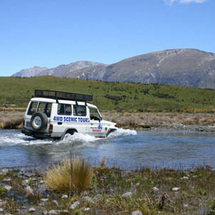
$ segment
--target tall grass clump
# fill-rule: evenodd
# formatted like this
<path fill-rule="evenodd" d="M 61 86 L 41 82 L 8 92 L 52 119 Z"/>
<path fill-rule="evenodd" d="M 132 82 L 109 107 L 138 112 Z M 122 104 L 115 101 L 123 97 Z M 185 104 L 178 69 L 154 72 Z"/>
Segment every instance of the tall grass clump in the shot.
<path fill-rule="evenodd" d="M 90 164 L 86 162 L 82 159 L 76 157 L 69 160 L 68 159 L 64 159 L 63 161 L 58 164 L 54 165 L 49 169 L 48 169 L 44 179 L 45 182 L 48 187 L 54 190 L 64 191 L 67 190 L 77 193 L 79 193 L 86 189 L 90 187 L 93 175 L 93 170 Z"/>

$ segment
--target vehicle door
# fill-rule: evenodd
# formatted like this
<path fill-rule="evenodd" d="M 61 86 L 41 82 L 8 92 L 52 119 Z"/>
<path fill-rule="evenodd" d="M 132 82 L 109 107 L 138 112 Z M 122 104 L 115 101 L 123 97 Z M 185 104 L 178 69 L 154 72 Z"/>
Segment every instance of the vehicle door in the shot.
<path fill-rule="evenodd" d="M 59 103 L 58 102 L 57 109 L 57 114 L 53 117 L 54 125 L 54 129 L 55 135 L 60 136 L 64 133 L 69 126 L 70 126 L 72 118 L 72 108 L 71 104 Z"/>
<path fill-rule="evenodd" d="M 95 136 L 103 136 L 104 134 L 104 129 L 102 125 L 102 118 L 97 108 L 91 107 L 89 107 L 90 121 L 90 130 L 89 132 Z"/>
<path fill-rule="evenodd" d="M 73 117 L 76 123 L 75 122 L 76 127 L 75 127 L 78 132 L 84 133 L 88 133 L 90 121 L 89 116 L 87 112 L 87 107 L 84 103 L 83 105 L 78 103 L 78 102 L 74 105 L 73 106 Z"/>

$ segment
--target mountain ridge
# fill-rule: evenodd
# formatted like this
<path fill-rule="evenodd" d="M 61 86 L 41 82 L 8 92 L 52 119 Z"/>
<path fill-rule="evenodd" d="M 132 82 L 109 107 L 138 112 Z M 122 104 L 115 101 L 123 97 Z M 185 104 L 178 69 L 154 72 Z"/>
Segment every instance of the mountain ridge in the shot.
<path fill-rule="evenodd" d="M 215 53 L 207 52 L 196 49 L 166 49 L 168 50 L 159 51 L 136 56 L 131 57 L 109 65 L 87 61 L 80 61 L 66 65 L 61 65 L 52 69 L 43 70 L 34 76 L 40 76 L 49 75 L 66 78 L 76 78 L 107 81 L 114 82 L 138 82 L 146 84 L 169 84 L 183 86 L 202 88 L 210 88 L 215 89 Z"/>
<path fill-rule="evenodd" d="M 22 69 L 22 70 L 18 72 L 13 74 L 12 77 L 33 77 L 38 75 L 36 74 L 42 73 L 40 72 L 44 71 L 48 69 L 47 67 L 43 67 L 36 66 L 26 69 Z"/>

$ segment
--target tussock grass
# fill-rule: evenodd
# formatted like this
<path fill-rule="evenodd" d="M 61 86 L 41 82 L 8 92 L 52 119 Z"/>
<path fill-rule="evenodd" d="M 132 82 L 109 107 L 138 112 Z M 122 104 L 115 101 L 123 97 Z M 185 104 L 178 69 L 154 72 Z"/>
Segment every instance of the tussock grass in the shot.
<path fill-rule="evenodd" d="M 61 191 L 70 190 L 70 191 L 79 193 L 84 190 L 90 187 L 93 175 L 93 170 L 90 164 L 86 162 L 83 159 L 75 157 L 77 158 L 73 158 L 70 160 L 64 159 L 63 161 L 58 164 L 51 167 L 47 172 L 44 179 L 47 186 L 52 189 Z"/>

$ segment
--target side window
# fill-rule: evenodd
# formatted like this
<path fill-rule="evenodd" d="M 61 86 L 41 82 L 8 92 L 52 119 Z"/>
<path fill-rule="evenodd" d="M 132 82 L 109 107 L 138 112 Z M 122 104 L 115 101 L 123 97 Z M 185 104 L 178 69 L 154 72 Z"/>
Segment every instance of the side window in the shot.
<path fill-rule="evenodd" d="M 40 102 L 38 107 L 38 111 L 43 112 L 48 116 L 46 117 L 50 117 L 51 113 L 51 109 L 52 105 L 51 103 L 41 102 Z"/>
<path fill-rule="evenodd" d="M 37 106 L 38 102 L 31 102 L 31 103 L 28 110 L 27 115 L 33 115 L 37 110 Z"/>
<path fill-rule="evenodd" d="M 95 108 L 89 108 L 90 112 L 90 119 L 93 120 L 100 120 L 101 117 L 100 114 L 99 114 L 97 109 Z"/>
<path fill-rule="evenodd" d="M 74 105 L 73 108 L 73 112 L 74 116 L 86 116 L 86 106 L 80 105 Z"/>
<path fill-rule="evenodd" d="M 71 110 L 71 105 L 69 104 L 58 104 L 58 115 L 71 115 L 72 111 Z"/>

